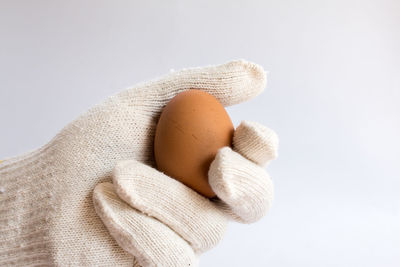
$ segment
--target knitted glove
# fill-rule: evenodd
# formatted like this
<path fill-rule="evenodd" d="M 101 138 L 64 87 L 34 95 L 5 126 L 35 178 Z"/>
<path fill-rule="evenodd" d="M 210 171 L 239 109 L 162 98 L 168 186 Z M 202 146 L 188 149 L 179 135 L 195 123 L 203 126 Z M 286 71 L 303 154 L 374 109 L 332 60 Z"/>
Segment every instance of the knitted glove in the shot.
<path fill-rule="evenodd" d="M 266 81 L 264 70 L 259 66 L 245 61 L 234 61 L 223 65 L 186 69 L 168 74 L 158 79 L 137 85 L 118 94 L 93 107 L 63 129 L 47 144 L 36 150 L 18 157 L 7 159 L 0 163 L 0 266 L 54 265 L 59 266 L 195 266 L 198 262 L 198 254 L 214 247 L 223 236 L 228 218 L 244 223 L 255 222 L 267 212 L 272 200 L 272 183 L 262 166 L 276 156 L 277 137 L 271 130 L 254 122 L 242 122 L 234 133 L 233 150 L 228 147 L 220 149 L 209 170 L 209 181 L 218 198 L 211 200 L 207 199 L 175 180 L 154 169 L 153 144 L 156 123 L 163 107 L 177 93 L 192 88 L 202 89 L 212 94 L 225 106 L 236 104 L 256 96 L 264 89 Z"/>

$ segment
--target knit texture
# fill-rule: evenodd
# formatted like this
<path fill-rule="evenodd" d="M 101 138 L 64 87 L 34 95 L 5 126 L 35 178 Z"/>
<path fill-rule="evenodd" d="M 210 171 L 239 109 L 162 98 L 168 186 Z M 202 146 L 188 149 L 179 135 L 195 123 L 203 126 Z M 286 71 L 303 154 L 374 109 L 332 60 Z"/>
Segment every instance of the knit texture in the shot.
<path fill-rule="evenodd" d="M 277 134 L 272 130 L 264 126 L 257 122 L 249 121 L 242 121 L 240 125 L 236 128 L 235 133 L 233 140 L 233 145 L 236 151 L 237 151 L 247 158 L 259 165 L 264 166 L 273 159 L 277 158 L 277 151 L 279 142 Z"/>
<path fill-rule="evenodd" d="M 51 141 L 39 148 L 23 155 L 7 159 L 0 163 L 0 266 L 190 266 L 197 266 L 199 254 L 215 246 L 222 237 L 225 230 L 227 217 L 242 222 L 254 222 L 264 214 L 269 207 L 272 184 L 262 168 L 251 160 L 270 157 L 262 154 L 264 144 L 240 148 L 240 158 L 218 157 L 225 149 L 220 150 L 210 169 L 210 181 L 219 198 L 213 201 L 202 198 L 190 189 L 154 169 L 153 142 L 156 124 L 162 109 L 171 98 L 182 91 L 194 88 L 203 90 L 213 95 L 226 107 L 251 99 L 262 92 L 266 84 L 265 72 L 259 65 L 241 60 L 219 65 L 184 69 L 129 88 L 93 107 L 63 128 Z M 227 188 L 240 188 L 240 181 L 251 186 L 237 195 Z M 266 146 L 272 151 L 277 148 Z M 258 151 L 256 155 L 249 151 Z M 207 221 L 195 222 L 202 219 Z"/>
<path fill-rule="evenodd" d="M 203 252 L 215 246 L 222 237 L 225 231 L 227 224 L 225 216 L 209 199 L 205 198 L 180 182 L 167 176 L 161 172 L 151 167 L 137 161 L 132 160 L 119 162 L 116 167 L 113 178 L 114 187 L 119 196 L 126 202 L 133 207 L 161 221 L 167 225 L 186 240 L 196 252 Z"/>

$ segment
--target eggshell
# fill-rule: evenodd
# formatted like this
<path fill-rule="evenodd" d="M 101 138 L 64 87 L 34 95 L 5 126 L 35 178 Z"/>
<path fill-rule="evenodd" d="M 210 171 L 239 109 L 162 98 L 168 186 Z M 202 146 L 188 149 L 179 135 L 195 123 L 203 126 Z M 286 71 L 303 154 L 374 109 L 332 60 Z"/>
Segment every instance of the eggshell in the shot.
<path fill-rule="evenodd" d="M 234 129 L 231 119 L 221 103 L 212 95 L 201 90 L 191 89 L 180 93 L 170 100 L 170 101 L 164 108 L 157 124 L 154 142 L 154 153 L 157 169 L 174 178 L 206 197 L 211 198 L 216 196 L 208 182 L 208 173 L 209 167 L 219 149 L 225 146 L 232 146 L 232 140 Z"/>

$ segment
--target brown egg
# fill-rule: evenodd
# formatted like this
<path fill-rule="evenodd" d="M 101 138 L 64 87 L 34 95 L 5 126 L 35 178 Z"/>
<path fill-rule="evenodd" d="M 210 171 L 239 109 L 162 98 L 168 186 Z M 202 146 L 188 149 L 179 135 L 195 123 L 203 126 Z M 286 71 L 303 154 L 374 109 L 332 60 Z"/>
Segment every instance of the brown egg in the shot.
<path fill-rule="evenodd" d="M 157 125 L 154 142 L 154 152 L 157 168 L 169 176 L 176 179 L 199 193 L 206 197 L 211 198 L 216 196 L 208 182 L 208 173 L 209 167 L 219 149 L 225 146 L 231 146 L 234 129 L 231 119 L 221 103 L 212 95 L 201 90 L 191 89 L 178 94 L 164 107 Z"/>

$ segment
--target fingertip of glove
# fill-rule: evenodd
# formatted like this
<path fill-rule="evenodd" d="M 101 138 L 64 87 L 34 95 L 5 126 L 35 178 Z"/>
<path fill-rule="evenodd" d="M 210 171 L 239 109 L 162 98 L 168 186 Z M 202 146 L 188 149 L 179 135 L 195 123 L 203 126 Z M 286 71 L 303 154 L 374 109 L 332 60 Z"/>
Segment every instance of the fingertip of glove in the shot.
<path fill-rule="evenodd" d="M 225 64 L 231 67 L 236 67 L 242 70 L 245 70 L 251 77 L 255 78 L 255 80 L 259 81 L 260 85 L 263 90 L 266 85 L 267 81 L 267 73 L 261 65 L 248 61 L 244 59 L 236 59 L 238 60 L 233 60 Z"/>
<path fill-rule="evenodd" d="M 264 166 L 270 161 L 277 158 L 278 154 L 279 138 L 275 131 L 257 122 L 253 121 L 249 121 L 243 120 L 240 124 L 236 129 L 233 136 L 233 144 L 234 150 L 240 153 L 245 157 L 259 165 Z"/>
<path fill-rule="evenodd" d="M 237 102 L 231 100 L 232 103 L 227 104 L 231 105 L 247 101 L 257 96 L 263 92 L 267 84 L 267 74 L 261 65 L 241 59 L 237 59 L 229 62 L 225 64 L 226 67 L 235 73 L 238 77 L 242 77 L 242 83 L 238 89 L 239 91 L 244 90 Z"/>

